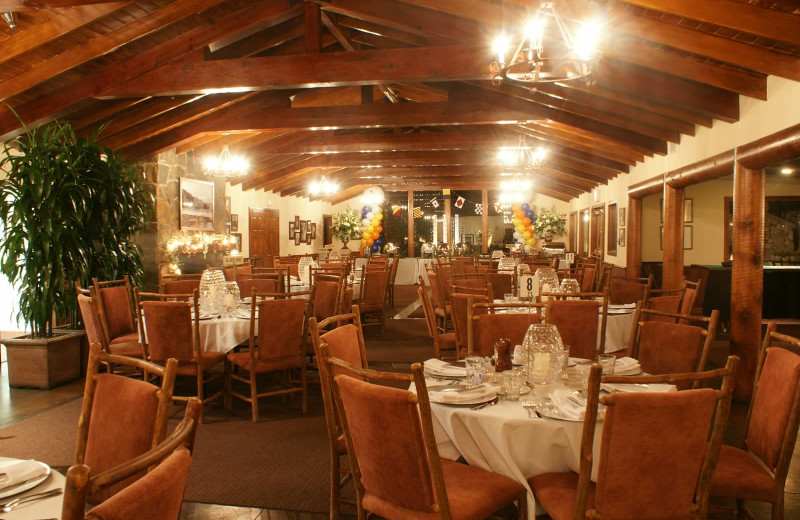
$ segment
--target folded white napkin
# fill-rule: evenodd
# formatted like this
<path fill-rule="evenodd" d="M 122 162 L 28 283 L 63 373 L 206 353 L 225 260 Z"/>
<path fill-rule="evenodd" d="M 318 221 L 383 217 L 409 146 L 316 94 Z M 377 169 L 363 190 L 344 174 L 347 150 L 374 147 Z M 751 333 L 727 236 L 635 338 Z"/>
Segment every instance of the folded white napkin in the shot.
<path fill-rule="evenodd" d="M 454 366 L 444 361 L 435 358 L 431 358 L 423 363 L 424 368 L 429 372 L 439 375 L 458 377 L 466 377 L 466 368 L 462 367 Z"/>
<path fill-rule="evenodd" d="M 610 309 L 635 309 L 636 305 L 636 303 L 631 303 L 629 304 L 609 304 L 608 307 Z"/>
<path fill-rule="evenodd" d="M 608 383 L 601 384 L 601 389 L 610 393 L 633 392 L 648 392 L 652 393 L 667 392 L 672 392 L 677 391 L 676 385 L 664 384 L 632 384 L 616 383 L 614 384 Z"/>
<path fill-rule="evenodd" d="M 492 386 L 480 386 L 473 389 L 469 389 L 461 391 L 450 391 L 446 392 L 434 391 L 429 392 L 429 397 L 432 402 L 451 404 L 460 404 L 480 402 L 492 399 L 496 396 L 496 389 Z"/>
<path fill-rule="evenodd" d="M 251 316 L 251 312 L 250 309 L 238 309 L 233 315 L 237 318 L 243 319 L 247 319 L 249 320 Z"/>
<path fill-rule="evenodd" d="M 47 471 L 46 467 L 34 460 L 11 460 L 0 463 L 0 473 L 6 473 L 0 479 L 0 487 L 6 487 L 14 485 L 42 475 Z"/>
<path fill-rule="evenodd" d="M 636 359 L 628 357 L 623 357 L 616 360 L 615 364 L 614 375 L 623 375 L 626 373 L 636 373 L 641 371 L 641 367 L 639 363 Z"/>
<path fill-rule="evenodd" d="M 564 418 L 572 420 L 582 420 L 585 412 L 585 406 L 577 403 L 573 399 L 582 402 L 583 400 L 577 397 L 574 390 L 563 388 L 558 388 L 550 396 L 551 400 L 556 408 Z"/>

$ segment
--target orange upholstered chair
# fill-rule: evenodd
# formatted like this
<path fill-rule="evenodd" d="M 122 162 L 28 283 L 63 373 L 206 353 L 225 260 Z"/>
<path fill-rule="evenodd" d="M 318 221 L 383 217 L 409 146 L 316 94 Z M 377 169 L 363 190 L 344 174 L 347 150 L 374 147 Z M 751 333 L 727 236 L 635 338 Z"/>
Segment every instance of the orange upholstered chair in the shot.
<path fill-rule="evenodd" d="M 545 305 L 541 303 L 474 303 L 469 306 L 468 319 L 468 339 L 466 352 L 460 352 L 460 356 L 492 356 L 494 352 L 494 344 L 500 339 L 510 339 L 512 347 L 521 344 L 530 325 L 540 323 L 544 315 Z"/>
<path fill-rule="evenodd" d="M 653 274 L 646 278 L 622 279 L 611 279 L 609 287 L 609 292 L 610 304 L 617 305 L 634 303 L 646 299 L 653 282 Z"/>
<path fill-rule="evenodd" d="M 519 519 L 527 519 L 526 491 L 522 485 L 506 477 L 471 466 L 441 459 L 436 448 L 431 414 L 422 366 L 417 363 L 412 366 L 412 374 L 384 373 L 356 368 L 339 359 L 330 356 L 324 344 L 320 350 L 320 361 L 328 363 L 327 376 L 335 375 L 331 383 L 344 430 L 350 465 L 354 474 L 359 518 L 365 518 L 368 513 L 391 520 L 409 519 L 483 519 L 515 501 L 519 501 Z M 415 384 L 417 393 L 380 385 L 389 381 Z"/>
<path fill-rule="evenodd" d="M 709 372 L 685 374 L 679 376 L 607 377 L 602 381 L 623 383 L 680 382 L 685 385 L 723 377 L 722 389 L 718 391 L 710 388 L 660 393 L 620 393 L 598 398 L 602 367 L 596 364 L 591 369 L 580 455 L 580 472 L 548 473 L 532 477 L 528 480 L 536 500 L 553 520 L 597 519 L 610 520 L 637 519 L 706 519 L 710 480 L 719 453 L 722 437 L 729 413 L 733 382 L 732 378 L 738 358 L 730 358 L 725 368 Z M 606 407 L 599 456 L 593 453 L 598 401 Z M 596 483 L 591 481 L 593 460 L 597 460 Z"/>
<path fill-rule="evenodd" d="M 716 471 L 712 480 L 711 495 L 737 499 L 738 518 L 748 517 L 744 500 L 770 502 L 772 506 L 772 520 L 782 520 L 784 516 L 784 489 L 800 423 L 800 356 L 786 349 L 772 346 L 775 341 L 789 344 L 796 349 L 800 348 L 799 339 L 776 332 L 776 324 L 772 322 L 768 325 L 766 335 L 762 346 L 752 399 L 745 426 L 745 439 L 739 447 L 723 445 Z"/>
<path fill-rule="evenodd" d="M 191 294 L 195 289 L 199 289 L 200 282 L 202 274 L 165 274 L 159 273 L 159 292 L 171 294 Z"/>
<path fill-rule="evenodd" d="M 459 352 L 468 350 L 468 315 L 470 306 L 475 303 L 487 303 L 491 302 L 490 298 L 484 295 L 478 295 L 474 293 L 451 292 L 452 312 L 452 318 L 454 329 L 456 344 Z"/>
<path fill-rule="evenodd" d="M 302 397 L 302 410 L 304 414 L 307 409 L 306 347 L 306 324 L 310 315 L 310 300 L 306 298 L 312 292 L 286 294 L 271 300 L 259 299 L 259 293 L 253 293 L 251 304 L 250 337 L 248 352 L 228 353 L 226 365 L 232 364 L 248 372 L 248 377 L 243 377 L 233 373 L 226 367 L 226 408 L 230 408 L 232 396 L 251 404 L 252 418 L 254 422 L 259 421 L 259 410 L 258 399 L 262 397 L 300 393 Z M 299 379 L 287 376 L 286 385 L 261 392 L 258 391 L 257 375 L 272 372 L 290 372 L 295 370 L 299 372 Z M 245 395 L 232 390 L 232 379 L 249 385 L 249 395 Z"/>
<path fill-rule="evenodd" d="M 247 297 L 251 295 L 254 290 L 260 293 L 274 293 L 280 291 L 280 280 L 274 276 L 270 275 L 259 274 L 257 275 L 249 275 L 238 280 L 241 297 Z"/>
<path fill-rule="evenodd" d="M 246 276 L 252 274 L 251 265 L 248 263 L 238 266 L 234 266 L 224 269 L 223 271 L 226 281 L 239 281 L 240 277 Z"/>
<path fill-rule="evenodd" d="M 603 353 L 605 348 L 605 332 L 607 320 L 608 299 L 605 295 L 601 301 L 593 300 L 571 300 L 550 298 L 547 302 L 545 322 L 556 326 L 561 337 L 563 344 L 570 346 L 570 356 L 587 359 L 596 359 L 598 353 Z"/>
<path fill-rule="evenodd" d="M 632 357 L 638 359 L 644 372 L 654 374 L 684 373 L 704 370 L 712 342 L 715 336 L 719 316 L 719 312 L 714 310 L 710 317 L 678 315 L 638 308 L 635 317 L 632 347 Z M 693 323 L 692 325 L 665 321 L 654 321 L 648 317 L 681 318 Z"/>
<path fill-rule="evenodd" d="M 418 287 L 418 294 L 424 314 L 429 335 L 434 340 L 434 354 L 436 358 L 443 359 L 445 352 L 452 351 L 452 357 L 457 357 L 455 332 L 445 333 L 440 333 L 437 325 L 433 307 L 421 276 L 420 277 L 420 283 Z"/>
<path fill-rule="evenodd" d="M 174 401 L 186 401 L 197 396 L 204 405 L 224 395 L 221 388 L 211 395 L 205 396 L 205 385 L 224 376 L 222 372 L 211 372 L 210 369 L 225 361 L 225 354 L 221 352 L 205 351 L 200 344 L 198 294 L 196 290 L 191 294 L 178 295 L 140 292 L 136 289 L 135 293 L 140 322 L 144 324 L 143 341 L 148 360 L 160 364 L 171 358 L 177 359 L 179 363 L 177 371 L 178 376 L 192 377 L 196 379 L 196 394 L 192 396 L 173 396 Z M 202 423 L 202 411 L 200 417 Z"/>
<path fill-rule="evenodd" d="M 90 347 L 83 402 L 78 425 L 75 464 L 86 464 L 98 473 L 109 470 L 144 453 L 165 438 L 177 365 L 177 360 L 169 359 L 163 367 L 142 360 L 103 352 L 99 343 L 93 343 Z M 123 365 L 161 377 L 161 386 L 113 374 L 99 373 L 99 364 Z M 142 475 L 137 475 L 114 487 L 101 491 L 90 493 L 89 500 L 93 503 L 101 502 L 126 485 L 131 483 Z"/>
<path fill-rule="evenodd" d="M 311 268 L 311 283 L 315 288 L 313 307 L 311 315 L 315 317 L 320 321 L 338 314 L 341 307 L 344 294 L 346 280 L 344 268 L 334 269 L 317 269 Z"/>
<path fill-rule="evenodd" d="M 104 331 L 108 344 L 139 342 L 139 334 L 135 324 L 130 281 L 127 275 L 122 278 L 124 279 L 101 282 L 94 278 L 93 283 L 97 304 L 100 323 Z"/>
<path fill-rule="evenodd" d="M 99 311 L 97 307 L 97 302 L 93 288 L 85 291 L 90 294 L 78 294 L 77 300 L 89 344 L 97 343 L 101 345 L 103 352 L 130 357 L 143 358 L 143 345 L 138 341 L 123 343 L 118 342 L 112 345 L 109 345 L 102 327 L 100 323 Z"/>
<path fill-rule="evenodd" d="M 431 296 L 438 325 L 439 318 L 441 318 L 442 324 L 439 328 L 443 332 L 447 332 L 447 327 L 448 317 L 451 316 L 452 308 L 450 303 L 445 301 L 438 273 L 434 270 L 428 270 L 427 273 L 428 280 L 431 290 Z"/>
<path fill-rule="evenodd" d="M 580 286 L 581 292 L 589 292 L 594 291 L 595 287 L 596 266 L 592 265 L 586 265 L 581 268 L 580 282 Z"/>
<path fill-rule="evenodd" d="M 488 284 L 491 284 L 493 295 L 501 299 L 506 294 L 516 294 L 517 276 L 516 270 L 512 271 L 499 271 L 496 269 L 488 269 L 481 271 L 485 274 Z"/>
<path fill-rule="evenodd" d="M 365 347 L 358 306 L 352 306 L 350 313 L 333 316 L 320 322 L 313 317 L 308 321 L 315 353 L 319 357 L 322 345 L 326 346 L 330 355 L 343 360 L 356 367 L 367 368 L 367 361 Z M 321 384 L 331 459 L 331 468 L 330 519 L 334 520 L 339 519 L 341 502 L 354 503 L 341 498 L 342 489 L 353 479 L 349 469 L 343 468 L 341 458 L 347 456 L 346 444 L 340 418 L 336 410 L 330 379 L 326 374 L 327 366 L 324 362 L 319 364 Z M 322 335 L 324 329 L 336 327 Z"/>
<path fill-rule="evenodd" d="M 360 292 L 358 303 L 360 311 L 362 315 L 362 326 L 377 325 L 382 329 L 384 324 L 384 305 L 386 290 L 390 274 L 389 269 L 365 269 L 362 273 Z M 368 317 L 374 317 L 375 321 L 370 322 L 366 321 Z"/>
<path fill-rule="evenodd" d="M 61 516 L 62 520 L 94 519 L 99 520 L 176 520 L 180 512 L 185 485 L 191 463 L 191 456 L 201 405 L 197 399 L 188 403 L 184 418 L 169 437 L 135 458 L 112 468 L 104 470 L 85 464 L 74 465 L 68 470 Z M 87 511 L 87 497 L 96 496 L 113 490 L 117 491 L 100 504 L 93 507 Z M 137 481 L 130 483 L 131 477 L 138 477 Z M 120 489 L 120 484 L 130 484 Z"/>

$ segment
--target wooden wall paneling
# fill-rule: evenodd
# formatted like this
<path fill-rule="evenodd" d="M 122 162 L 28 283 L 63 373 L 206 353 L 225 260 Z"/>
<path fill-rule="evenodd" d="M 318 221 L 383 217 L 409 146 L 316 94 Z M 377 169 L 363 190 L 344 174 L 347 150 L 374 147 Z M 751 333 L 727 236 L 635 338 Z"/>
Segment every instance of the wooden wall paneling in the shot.
<path fill-rule="evenodd" d="M 661 289 L 674 289 L 679 287 L 683 276 L 683 226 L 684 216 L 683 212 L 684 192 L 682 188 L 677 189 L 665 184 L 664 189 L 664 208 L 663 265 Z"/>

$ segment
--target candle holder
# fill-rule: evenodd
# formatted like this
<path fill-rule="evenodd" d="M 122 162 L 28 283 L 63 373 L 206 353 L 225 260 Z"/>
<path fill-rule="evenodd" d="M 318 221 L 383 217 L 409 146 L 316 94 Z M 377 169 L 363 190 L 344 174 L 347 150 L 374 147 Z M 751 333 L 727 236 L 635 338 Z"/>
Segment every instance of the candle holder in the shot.
<path fill-rule="evenodd" d="M 552 383 L 558 375 L 562 367 L 564 350 L 561 338 L 555 325 L 545 324 L 534 324 L 529 327 L 523 342 L 528 379 L 530 385 L 547 385 Z"/>

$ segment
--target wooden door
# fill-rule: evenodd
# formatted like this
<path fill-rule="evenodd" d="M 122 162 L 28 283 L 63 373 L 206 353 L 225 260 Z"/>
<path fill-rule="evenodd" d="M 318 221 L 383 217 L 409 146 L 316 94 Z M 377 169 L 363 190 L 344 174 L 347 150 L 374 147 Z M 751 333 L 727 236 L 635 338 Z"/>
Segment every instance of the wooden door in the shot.
<path fill-rule="evenodd" d="M 604 258 L 605 243 L 604 238 L 604 208 L 603 204 L 592 208 L 591 215 L 591 246 L 589 254 L 593 254 L 596 251 L 600 253 L 600 257 Z"/>
<path fill-rule="evenodd" d="M 271 267 L 271 265 L 267 265 L 266 259 L 280 254 L 279 239 L 279 211 L 275 210 L 259 208 L 249 208 L 249 254 L 251 259 L 256 266 Z"/>

